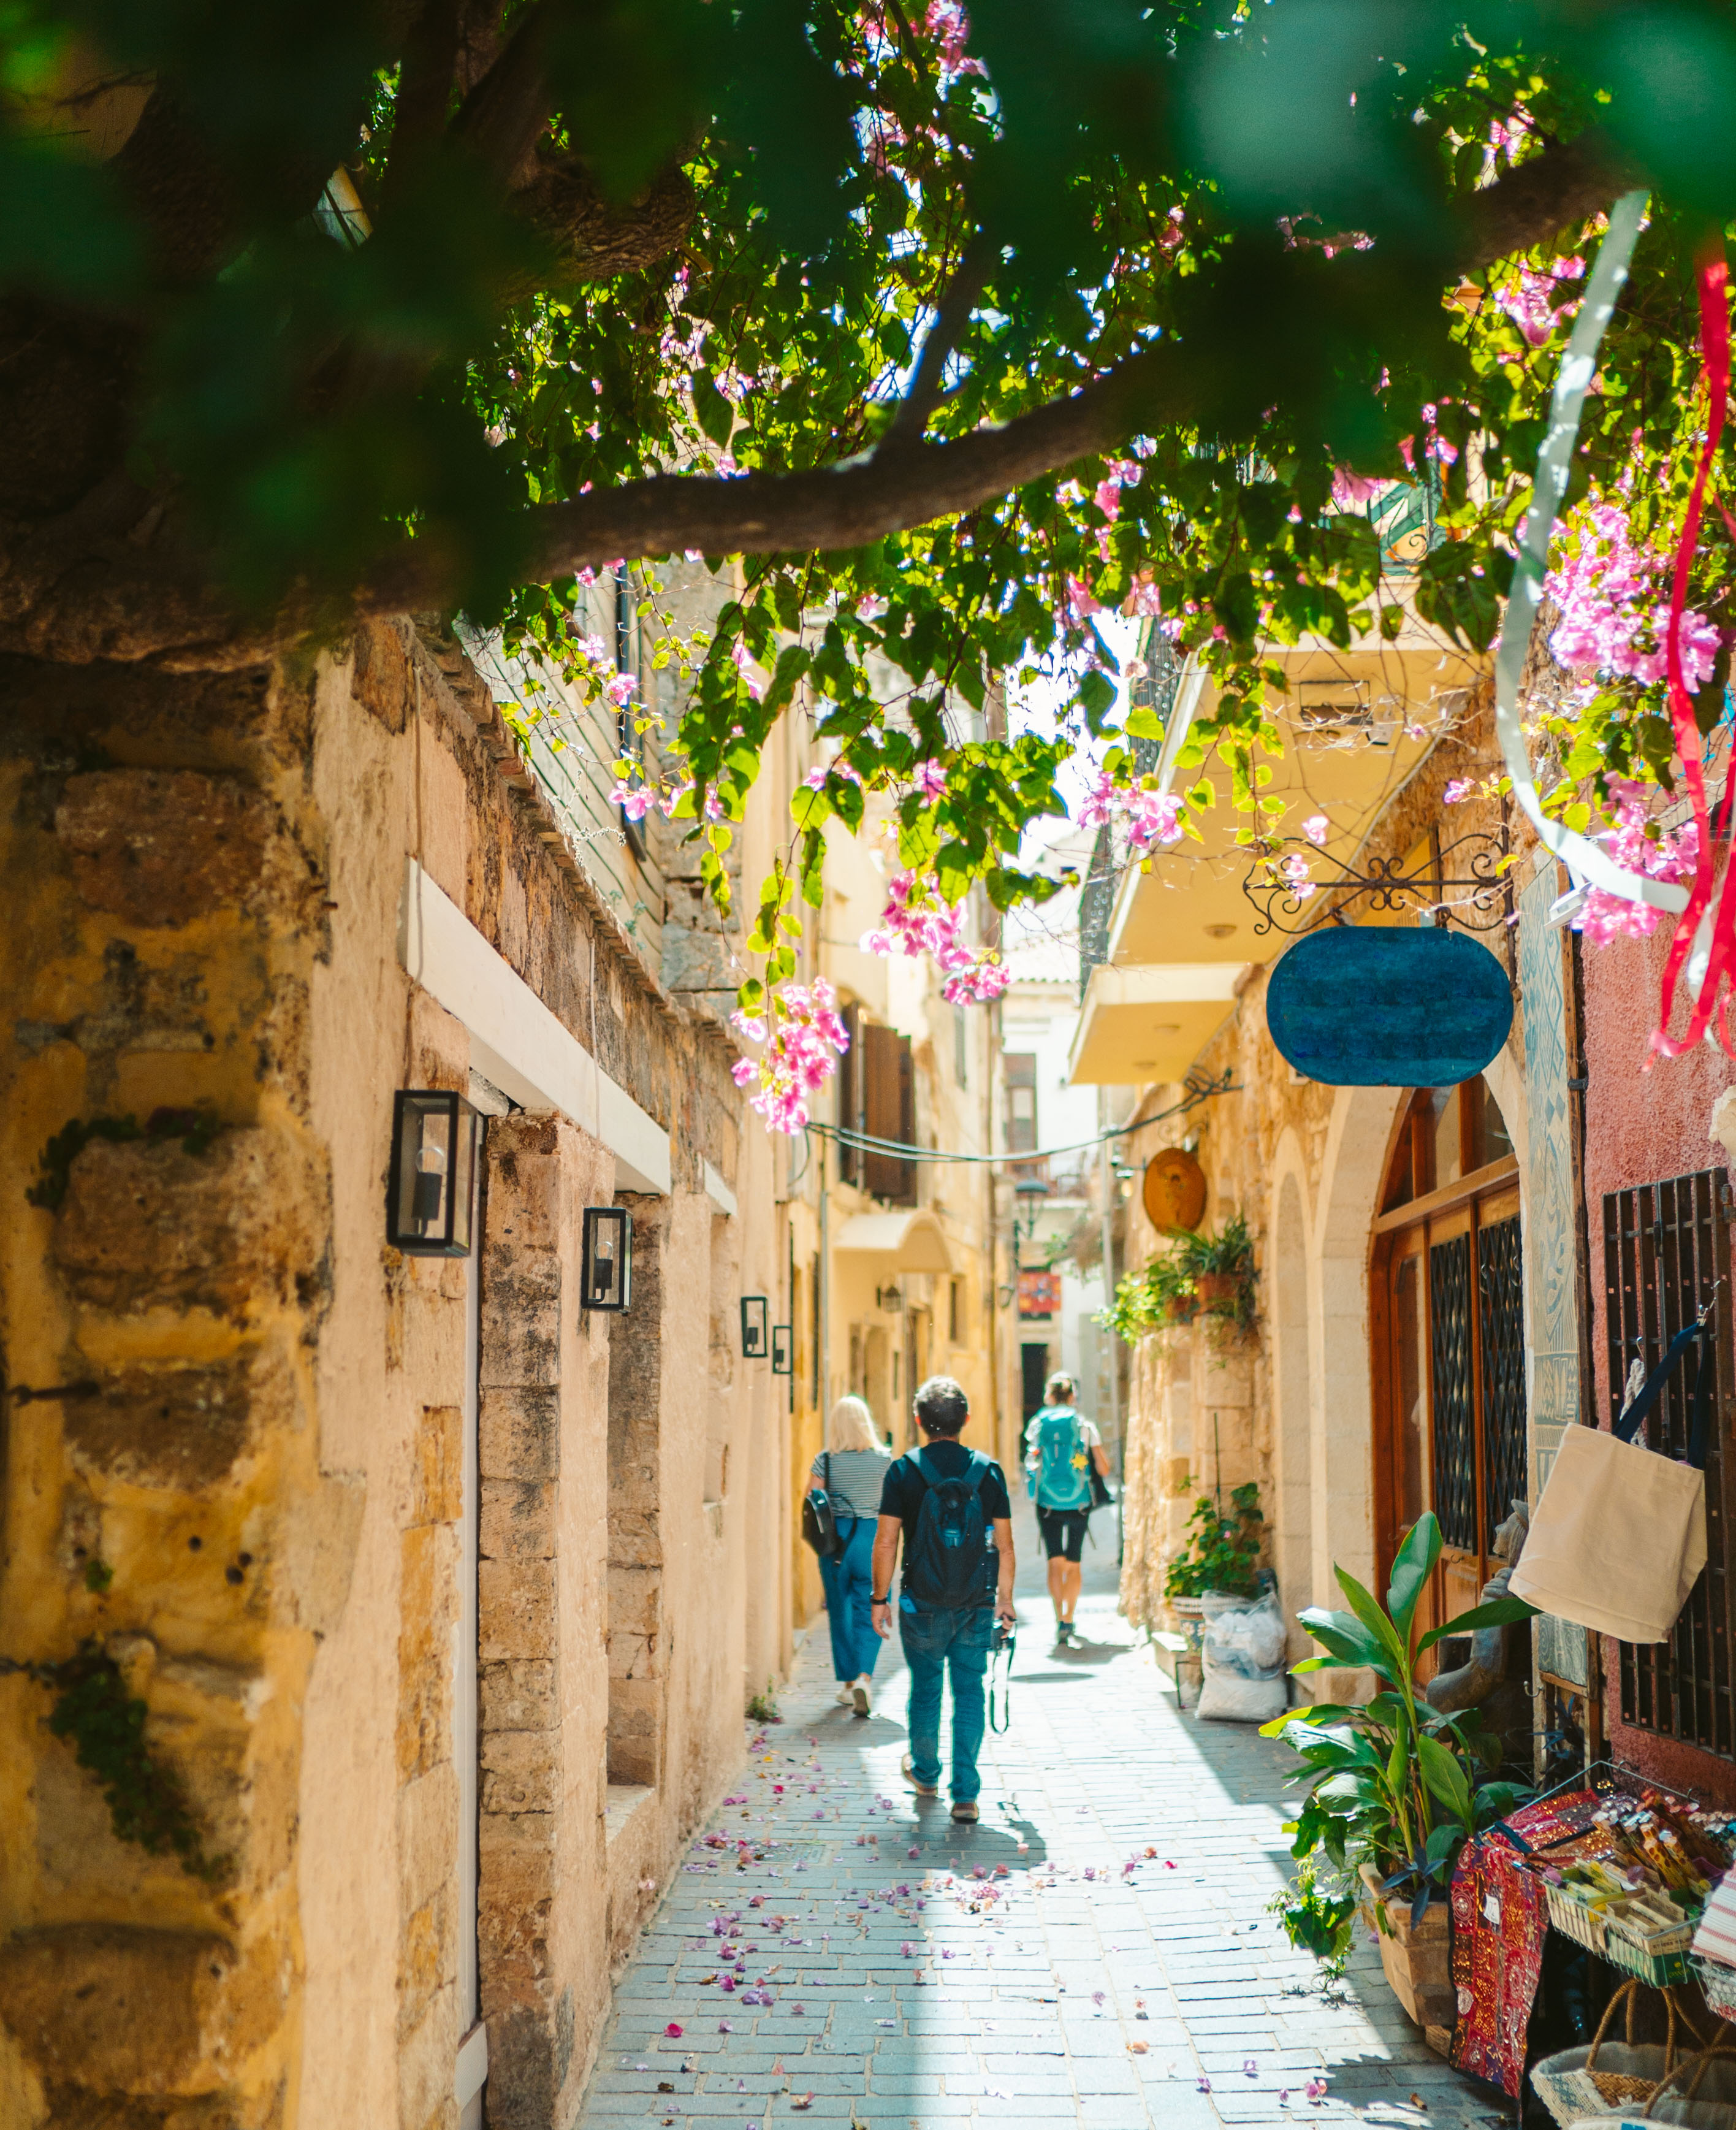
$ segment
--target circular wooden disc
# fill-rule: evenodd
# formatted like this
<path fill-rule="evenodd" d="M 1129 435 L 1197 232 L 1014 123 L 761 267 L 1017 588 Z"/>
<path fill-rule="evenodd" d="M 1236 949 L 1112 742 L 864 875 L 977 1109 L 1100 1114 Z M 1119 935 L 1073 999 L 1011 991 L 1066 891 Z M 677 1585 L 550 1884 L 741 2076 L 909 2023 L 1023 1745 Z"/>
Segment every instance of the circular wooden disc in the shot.
<path fill-rule="evenodd" d="M 1195 1158 L 1180 1148 L 1169 1148 L 1153 1154 L 1145 1167 L 1142 1191 L 1143 1206 L 1153 1225 L 1162 1234 L 1195 1230 L 1204 1213 L 1208 1195 L 1206 1177 Z"/>

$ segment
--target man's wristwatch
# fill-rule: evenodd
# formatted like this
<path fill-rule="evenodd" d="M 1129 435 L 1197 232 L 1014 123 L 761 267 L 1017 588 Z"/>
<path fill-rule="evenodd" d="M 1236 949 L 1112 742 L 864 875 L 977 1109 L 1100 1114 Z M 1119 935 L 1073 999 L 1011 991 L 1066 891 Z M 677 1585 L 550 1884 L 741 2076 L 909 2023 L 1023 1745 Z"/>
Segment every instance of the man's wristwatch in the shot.
<path fill-rule="evenodd" d="M 876 1598 L 870 1596 L 870 1603 L 874 1606 L 888 1605 L 890 1601 L 890 1595 L 889 1591 L 885 1596 Z"/>

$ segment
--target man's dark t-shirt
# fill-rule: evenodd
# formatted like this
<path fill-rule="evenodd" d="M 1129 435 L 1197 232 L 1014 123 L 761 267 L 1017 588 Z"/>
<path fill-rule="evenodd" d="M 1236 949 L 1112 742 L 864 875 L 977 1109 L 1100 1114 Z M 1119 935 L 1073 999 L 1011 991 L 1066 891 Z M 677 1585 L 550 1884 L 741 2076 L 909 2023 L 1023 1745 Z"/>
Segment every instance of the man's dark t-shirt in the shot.
<path fill-rule="evenodd" d="M 899 1516 L 903 1523 L 904 1557 L 908 1558 L 923 1497 L 928 1490 L 912 1452 L 894 1461 L 883 1483 L 880 1515 Z M 979 1493 L 985 1523 L 1010 1517 L 1010 1504 L 1004 1473 L 999 1464 L 990 1461 L 987 1473 L 980 1479 Z M 928 1460 L 942 1478 L 962 1477 L 970 1464 L 971 1453 L 966 1446 L 954 1440 L 935 1439 L 925 1445 Z M 994 1533 L 986 1533 L 991 1550 Z"/>

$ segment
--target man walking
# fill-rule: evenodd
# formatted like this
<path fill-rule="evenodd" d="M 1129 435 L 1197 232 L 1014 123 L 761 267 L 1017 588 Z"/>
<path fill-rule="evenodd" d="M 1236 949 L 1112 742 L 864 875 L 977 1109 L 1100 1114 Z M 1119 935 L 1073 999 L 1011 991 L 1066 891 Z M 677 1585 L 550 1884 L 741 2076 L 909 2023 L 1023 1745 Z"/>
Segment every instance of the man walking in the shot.
<path fill-rule="evenodd" d="M 976 1765 L 985 1725 L 985 1683 L 996 1618 L 1012 1625 L 1014 1559 L 1009 1494 L 1000 1466 L 957 1441 L 970 1415 L 966 1392 L 955 1379 L 937 1375 L 922 1384 L 912 1409 L 924 1438 L 923 1447 L 895 1460 L 885 1480 L 872 1559 L 872 1619 L 882 1638 L 891 1635 L 891 1582 L 902 1537 L 904 1564 L 898 1609 L 901 1639 L 910 1679 L 908 1726 L 910 1747 L 902 1763 L 905 1778 L 920 1797 L 937 1797 L 941 1777 L 940 1736 L 943 1674 L 950 1678 L 952 1702 L 951 1792 L 952 1820 L 966 1824 L 978 1821 L 980 1780 Z"/>
<path fill-rule="evenodd" d="M 1056 1641 L 1064 1648 L 1075 1639 L 1074 1617 L 1082 1583 L 1082 1549 L 1094 1500 L 1090 1467 L 1106 1479 L 1109 1463 L 1096 1426 L 1073 1409 L 1075 1384 L 1065 1373 L 1056 1373 L 1047 1380 L 1043 1404 L 1028 1422 L 1025 1439 L 1025 1464 L 1048 1564 L 1048 1587 L 1056 1612 Z"/>

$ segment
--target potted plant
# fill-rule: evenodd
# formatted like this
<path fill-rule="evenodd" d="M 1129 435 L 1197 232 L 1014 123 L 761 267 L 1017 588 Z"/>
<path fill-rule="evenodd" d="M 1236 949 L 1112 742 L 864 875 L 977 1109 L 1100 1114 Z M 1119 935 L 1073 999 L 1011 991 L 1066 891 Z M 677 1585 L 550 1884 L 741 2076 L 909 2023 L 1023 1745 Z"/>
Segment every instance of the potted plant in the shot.
<path fill-rule="evenodd" d="M 1144 1267 L 1126 1275 L 1118 1284 L 1111 1306 L 1099 1314 L 1097 1321 L 1132 1344 L 1148 1332 L 1191 1317 L 1195 1306 L 1191 1278 L 1184 1269 L 1180 1254 L 1172 1252 L 1152 1258 Z"/>
<path fill-rule="evenodd" d="M 1252 1242 L 1242 1215 L 1238 1213 L 1225 1223 L 1216 1237 L 1199 1233 L 1184 1238 L 1180 1254 L 1181 1267 L 1198 1297 L 1200 1306 L 1209 1314 L 1232 1317 L 1244 1327 L 1252 1321 L 1255 1273 Z"/>
<path fill-rule="evenodd" d="M 1445 1889 L 1462 1845 L 1531 1793 L 1526 1785 L 1483 1779 L 1500 1765 L 1501 1746 L 1473 1710 L 1441 1715 L 1431 1708 L 1415 1686 L 1416 1659 L 1443 1637 L 1529 1618 L 1536 1609 L 1515 1597 L 1494 1600 L 1419 1635 L 1416 1612 L 1443 1549 L 1440 1527 L 1431 1512 L 1418 1520 L 1399 1549 L 1385 1606 L 1341 1567 L 1334 1572 L 1352 1609 L 1348 1613 L 1310 1608 L 1298 1617 L 1327 1653 L 1293 1667 L 1297 1674 L 1346 1668 L 1372 1671 L 1379 1690 L 1362 1704 L 1321 1704 L 1290 1712 L 1264 1727 L 1265 1735 L 1283 1736 L 1302 1757 L 1308 1793 L 1294 1822 L 1292 1855 L 1304 1860 L 1319 1851 L 1341 1872 L 1356 1871 L 1367 1889 L 1367 1913 L 1378 1932 L 1385 1977 L 1408 2013 L 1424 2028 L 1452 2026 L 1457 2013 L 1449 1969 L 1449 1927 Z"/>
<path fill-rule="evenodd" d="M 1164 1584 L 1165 1595 L 1174 1606 L 1179 1599 L 1190 1602 L 1192 1615 L 1197 1615 L 1199 1600 L 1210 1591 L 1243 1598 L 1256 1596 L 1259 1588 L 1259 1560 L 1264 1523 L 1257 1484 L 1249 1482 L 1232 1490 L 1229 1512 L 1225 1513 L 1218 1496 L 1202 1492 L 1188 1519 L 1188 1549 L 1169 1562 Z M 1190 1477 L 1181 1482 L 1184 1490 L 1197 1483 Z"/>

